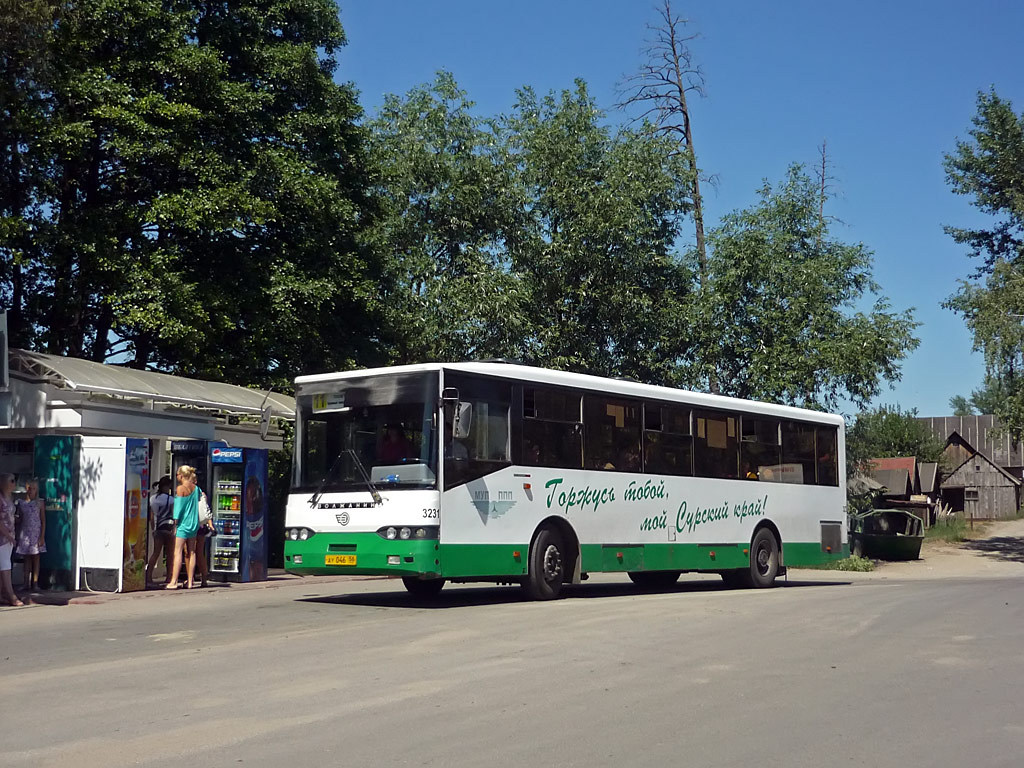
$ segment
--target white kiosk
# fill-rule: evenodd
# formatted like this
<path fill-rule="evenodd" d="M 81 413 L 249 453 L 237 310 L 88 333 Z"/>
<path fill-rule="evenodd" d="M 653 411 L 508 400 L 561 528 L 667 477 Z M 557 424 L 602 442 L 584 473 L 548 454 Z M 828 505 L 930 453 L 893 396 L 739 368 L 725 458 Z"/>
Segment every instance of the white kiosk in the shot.
<path fill-rule="evenodd" d="M 290 396 L 218 382 L 205 381 L 16 349 L 10 349 L 7 387 L 0 385 L 0 471 L 15 472 L 20 483 L 32 475 L 40 476 L 40 495 L 47 499 L 47 554 L 43 556 L 43 573 L 50 588 L 122 591 L 143 588 L 148 539 L 146 517 L 152 480 L 170 472 L 169 441 L 174 440 L 222 441 L 236 448 L 282 449 L 281 421 L 295 420 L 295 402 Z"/>

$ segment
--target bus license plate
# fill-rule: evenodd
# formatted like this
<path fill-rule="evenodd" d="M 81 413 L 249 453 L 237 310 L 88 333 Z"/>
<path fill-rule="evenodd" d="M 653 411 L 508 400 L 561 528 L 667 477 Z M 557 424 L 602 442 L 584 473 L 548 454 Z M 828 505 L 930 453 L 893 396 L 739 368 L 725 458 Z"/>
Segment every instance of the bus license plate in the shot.
<path fill-rule="evenodd" d="M 357 562 L 357 555 L 344 554 L 346 555 L 325 555 L 325 565 L 330 566 L 355 566 Z"/>

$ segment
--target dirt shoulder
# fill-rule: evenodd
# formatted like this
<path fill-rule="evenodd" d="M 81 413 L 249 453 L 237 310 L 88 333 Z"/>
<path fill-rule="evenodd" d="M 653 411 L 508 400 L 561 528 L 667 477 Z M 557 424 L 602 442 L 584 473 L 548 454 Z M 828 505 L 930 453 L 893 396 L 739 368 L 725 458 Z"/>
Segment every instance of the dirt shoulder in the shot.
<path fill-rule="evenodd" d="M 912 578 L 983 577 L 1024 576 L 1024 518 L 988 524 L 984 530 L 979 532 L 977 538 L 957 544 L 926 541 L 922 547 L 921 560 L 907 562 L 879 562 L 873 574 L 885 577 Z"/>

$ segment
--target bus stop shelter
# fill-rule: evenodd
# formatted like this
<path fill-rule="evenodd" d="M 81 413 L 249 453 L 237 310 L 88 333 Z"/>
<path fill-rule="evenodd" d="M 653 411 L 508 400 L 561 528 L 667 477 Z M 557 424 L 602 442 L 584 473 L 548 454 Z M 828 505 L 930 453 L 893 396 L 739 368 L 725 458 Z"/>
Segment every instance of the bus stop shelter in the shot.
<path fill-rule="evenodd" d="M 56 481 L 50 468 L 45 479 L 51 485 L 40 493 L 47 496 L 47 540 L 49 549 L 51 510 L 55 521 L 67 519 L 68 584 L 77 584 L 84 557 L 73 553 L 87 550 L 90 541 L 101 541 L 110 558 L 117 559 L 122 542 L 132 538 L 132 509 L 144 519 L 150 481 L 171 470 L 171 446 L 196 441 L 238 449 L 282 450 L 284 422 L 295 420 L 295 400 L 287 395 L 220 382 L 200 380 L 18 349 L 9 349 L 0 381 L 0 471 L 14 474 L 21 487 L 28 478 L 39 475 L 43 464 L 49 468 L 56 454 L 50 445 L 71 445 L 64 481 Z M 55 491 L 60 482 L 73 491 Z M 133 471 L 133 463 L 146 469 Z"/>

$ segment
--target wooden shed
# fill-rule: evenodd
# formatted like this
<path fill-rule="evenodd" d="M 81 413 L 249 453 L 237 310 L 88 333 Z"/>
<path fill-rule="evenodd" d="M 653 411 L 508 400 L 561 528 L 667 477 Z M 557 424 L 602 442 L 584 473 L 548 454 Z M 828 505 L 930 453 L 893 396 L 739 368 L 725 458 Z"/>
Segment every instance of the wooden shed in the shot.
<path fill-rule="evenodd" d="M 1021 482 L 997 465 L 981 452 L 977 452 L 961 463 L 940 485 L 943 502 L 970 519 L 993 519 L 1013 517 L 1020 507 Z"/>

